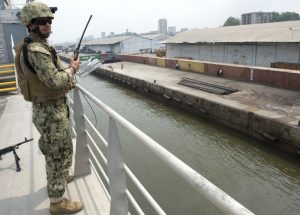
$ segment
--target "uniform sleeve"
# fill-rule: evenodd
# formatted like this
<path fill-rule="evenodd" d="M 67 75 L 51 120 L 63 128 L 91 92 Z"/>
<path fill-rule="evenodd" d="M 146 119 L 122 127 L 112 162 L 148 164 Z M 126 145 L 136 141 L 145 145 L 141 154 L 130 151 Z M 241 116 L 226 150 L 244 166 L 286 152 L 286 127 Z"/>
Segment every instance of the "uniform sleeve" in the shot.
<path fill-rule="evenodd" d="M 48 87 L 52 89 L 62 89 L 60 88 L 73 89 L 76 84 L 76 80 L 74 75 L 74 77 L 70 77 L 65 71 L 58 71 L 58 70 L 55 66 L 52 60 L 51 55 L 47 50 L 41 47 L 31 47 L 28 51 L 28 57 L 29 61 L 36 72 L 39 79 Z"/>

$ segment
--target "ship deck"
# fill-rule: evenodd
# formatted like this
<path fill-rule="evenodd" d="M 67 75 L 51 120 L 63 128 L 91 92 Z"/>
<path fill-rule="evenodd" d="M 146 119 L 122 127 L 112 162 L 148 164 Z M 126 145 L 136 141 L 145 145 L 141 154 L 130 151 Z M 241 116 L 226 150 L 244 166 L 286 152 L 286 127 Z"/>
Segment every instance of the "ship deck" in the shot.
<path fill-rule="evenodd" d="M 38 148 L 38 143 L 39 135 L 36 129 L 31 123 L 31 118 L 32 112 L 30 103 L 24 101 L 21 95 L 12 94 L 8 96 L 0 95 L 0 112 L 1 116 L 0 121 L 1 128 L 0 133 L 0 149 L 24 141 L 26 136 L 28 140 L 31 136 L 35 139 L 22 145 L 17 149 L 17 153 L 20 158 L 21 171 L 17 173 L 13 153 L 9 153 L 2 156 L 2 160 L 0 160 L 0 180 L 1 184 L 0 201 L 1 215 L 15 214 L 30 215 L 39 214 L 37 215 L 49 214 L 49 200 L 47 194 L 45 164 L 44 157 Z M 105 192 L 93 171 L 90 175 L 76 179 L 67 186 L 65 196 L 73 200 L 83 202 L 85 207 L 83 211 L 77 214 L 100 215 L 109 214 L 110 202 Z"/>

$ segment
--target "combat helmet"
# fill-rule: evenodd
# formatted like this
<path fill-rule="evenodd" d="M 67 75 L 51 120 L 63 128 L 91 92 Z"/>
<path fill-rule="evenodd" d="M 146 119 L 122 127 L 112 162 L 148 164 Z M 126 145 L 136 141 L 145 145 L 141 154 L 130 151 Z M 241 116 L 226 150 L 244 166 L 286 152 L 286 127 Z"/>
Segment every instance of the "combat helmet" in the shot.
<path fill-rule="evenodd" d="M 51 10 L 46 4 L 39 2 L 32 2 L 27 4 L 22 8 L 21 15 L 21 20 L 22 24 L 26 26 L 29 25 L 32 20 L 36 18 L 47 17 L 54 18 L 53 14 Z"/>

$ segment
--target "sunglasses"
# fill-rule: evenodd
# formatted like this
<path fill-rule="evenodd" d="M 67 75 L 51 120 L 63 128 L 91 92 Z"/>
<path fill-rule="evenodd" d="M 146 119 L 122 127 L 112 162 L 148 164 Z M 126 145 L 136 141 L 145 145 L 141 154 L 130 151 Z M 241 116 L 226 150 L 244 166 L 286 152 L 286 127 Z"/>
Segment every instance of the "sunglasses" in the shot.
<path fill-rule="evenodd" d="M 46 17 L 42 17 L 44 18 L 37 18 L 32 20 L 32 23 L 36 25 L 43 26 L 41 25 L 46 25 L 47 23 L 52 24 L 52 18 Z"/>

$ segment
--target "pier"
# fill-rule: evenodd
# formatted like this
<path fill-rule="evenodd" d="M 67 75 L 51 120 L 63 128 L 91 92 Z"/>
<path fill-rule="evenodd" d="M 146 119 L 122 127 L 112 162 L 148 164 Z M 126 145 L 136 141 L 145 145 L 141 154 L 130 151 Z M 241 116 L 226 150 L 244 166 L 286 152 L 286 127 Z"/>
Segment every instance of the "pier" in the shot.
<path fill-rule="evenodd" d="M 200 73 L 190 72 L 125 61 L 111 64 L 104 64 L 100 68 L 96 69 L 94 73 L 102 77 L 113 80 L 120 84 L 133 88 L 140 92 L 157 98 L 172 105 L 176 106 L 200 116 L 211 120 L 240 131 L 256 138 L 263 140 L 271 146 L 287 152 L 294 156 L 298 156 L 300 152 L 300 129 L 299 125 L 300 115 L 300 97 L 297 91 L 268 86 L 260 84 L 250 83 L 205 75 Z M 184 79 L 204 82 L 225 87 L 229 87 L 237 90 L 237 92 L 225 95 L 221 95 L 178 84 Z"/>

